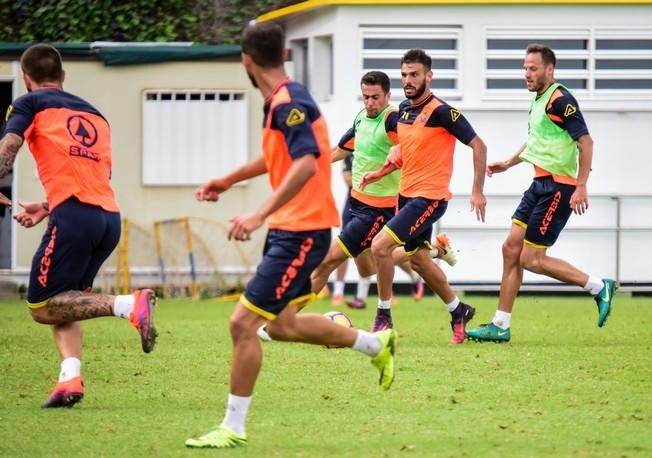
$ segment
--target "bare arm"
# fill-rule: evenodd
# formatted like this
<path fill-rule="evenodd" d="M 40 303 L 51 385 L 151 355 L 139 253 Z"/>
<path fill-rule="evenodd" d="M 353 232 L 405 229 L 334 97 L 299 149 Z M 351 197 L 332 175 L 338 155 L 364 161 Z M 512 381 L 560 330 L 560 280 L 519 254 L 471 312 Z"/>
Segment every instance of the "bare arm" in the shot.
<path fill-rule="evenodd" d="M 225 176 L 224 179 L 232 185 L 267 173 L 267 170 L 263 154 L 260 154 L 257 158 L 237 169 L 233 172 Z"/>
<path fill-rule="evenodd" d="M 365 173 L 363 176 L 359 185 L 360 189 L 364 189 L 368 185 L 377 181 L 389 174 L 398 169 L 398 167 L 393 163 L 387 161 L 382 167 L 374 171 Z"/>
<path fill-rule="evenodd" d="M 516 165 L 522 162 L 519 156 L 525 149 L 527 145 L 525 142 L 514 155 L 508 159 L 504 161 L 495 162 L 488 164 L 486 172 L 487 176 L 491 177 L 495 173 L 499 173 L 503 172 Z"/>
<path fill-rule="evenodd" d="M 23 210 L 14 215 L 14 219 L 22 226 L 28 228 L 35 226 L 46 217 L 49 215 L 49 207 L 47 202 L 19 202 L 18 203 Z"/>
<path fill-rule="evenodd" d="M 293 162 L 286 176 L 279 186 L 265 201 L 258 210 L 252 213 L 232 218 L 231 221 L 233 224 L 229 232 L 228 239 L 234 238 L 241 241 L 250 240 L 250 234 L 264 223 L 265 218 L 280 208 L 293 198 L 313 175 L 317 172 L 317 160 L 315 156 L 311 154 L 307 154 L 293 161 Z"/>
<path fill-rule="evenodd" d="M 195 194 L 196 199 L 200 201 L 218 201 L 219 195 L 227 190 L 236 183 L 265 174 L 267 171 L 263 155 L 261 154 L 259 157 L 228 174 L 222 177 L 211 180 L 201 185 L 196 189 Z"/>
<path fill-rule="evenodd" d="M 486 200 L 483 192 L 484 186 L 484 177 L 486 166 L 487 147 L 483 140 L 477 135 L 469 144 L 473 151 L 473 155 L 474 177 L 471 195 L 471 199 L 470 203 L 471 207 L 471 212 L 475 210 L 477 220 L 484 222 L 485 218 Z"/>
<path fill-rule="evenodd" d="M 0 141 L 0 179 L 8 175 L 13 167 L 18 152 L 23 143 L 23 139 L 18 135 L 11 133 L 7 133 Z"/>
<path fill-rule="evenodd" d="M 349 153 L 349 151 L 347 151 L 337 146 L 335 146 L 332 150 L 332 162 L 336 162 L 344 159 Z"/>
<path fill-rule="evenodd" d="M 576 214 L 583 214 L 588 208 L 588 198 L 587 183 L 592 164 L 593 148 L 593 141 L 590 135 L 587 134 L 582 136 L 578 139 L 579 157 L 579 165 L 576 189 L 571 197 L 570 203 L 571 207 Z"/>
<path fill-rule="evenodd" d="M 379 180 L 385 176 L 402 167 L 402 157 L 400 144 L 396 144 L 390 148 L 387 158 L 382 167 L 374 171 L 365 173 L 363 176 L 359 185 L 360 189 L 364 189 L 368 185 Z"/>
<path fill-rule="evenodd" d="M 345 171 L 342 173 L 343 179 L 344 181 L 347 186 L 347 187 L 351 188 L 352 186 L 352 172 L 350 171 Z"/>

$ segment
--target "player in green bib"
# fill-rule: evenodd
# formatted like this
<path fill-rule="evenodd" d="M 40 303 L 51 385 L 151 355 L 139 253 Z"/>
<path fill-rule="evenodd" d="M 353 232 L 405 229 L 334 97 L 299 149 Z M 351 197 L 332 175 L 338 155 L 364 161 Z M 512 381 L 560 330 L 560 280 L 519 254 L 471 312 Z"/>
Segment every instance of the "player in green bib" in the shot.
<path fill-rule="evenodd" d="M 593 142 L 576 100 L 567 88 L 554 80 L 555 53 L 545 45 L 532 44 L 527 47 L 524 68 L 528 91 L 537 92 L 530 108 L 527 141 L 514 156 L 505 161 L 492 163 L 487 166 L 487 176 L 502 172 L 522 162 L 532 163 L 536 175 L 512 217 L 512 226 L 503 246 L 503 272 L 498 307 L 492 322 L 466 332 L 469 340 L 505 342 L 511 339 L 510 324 L 514 301 L 522 283 L 523 269 L 553 278 L 565 283 L 582 287 L 593 295 L 598 309 L 597 326 L 602 327 L 610 313 L 613 296 L 616 286 L 613 279 L 605 279 L 584 273 L 564 260 L 548 256 L 547 249 L 553 245 L 573 212 L 580 215 L 588 209 L 587 183 L 593 155 Z"/>
<path fill-rule="evenodd" d="M 350 218 L 332 245 L 324 261 L 313 272 L 311 279 L 313 292 L 319 292 L 326 284 L 329 276 L 339 265 L 350 257 L 354 258 L 360 277 L 366 279 L 377 272 L 370 249 L 373 238 L 395 214 L 398 198 L 398 189 L 400 178 L 400 170 L 387 175 L 382 179 L 361 189 L 360 184 L 365 173 L 382 167 L 386 161 L 391 147 L 398 143 L 397 134 L 398 114 L 396 108 L 389 104 L 390 94 L 390 79 L 384 72 L 372 71 L 364 75 L 361 80 L 361 91 L 365 108 L 356 115 L 353 125 L 343 136 L 333 154 L 333 161 L 344 159 L 349 153 L 353 151 L 352 178 L 352 187 L 350 193 Z M 423 281 L 411 270 L 403 249 L 398 249 L 395 254 L 395 263 L 408 273 L 413 281 L 413 297 L 418 300 L 423 293 Z M 441 258 L 452 266 L 455 262 L 454 254 L 445 235 L 440 234 L 437 239 L 435 256 Z M 355 299 L 346 303 L 353 308 L 364 308 L 369 281 L 366 281 L 367 291 L 358 291 Z"/>

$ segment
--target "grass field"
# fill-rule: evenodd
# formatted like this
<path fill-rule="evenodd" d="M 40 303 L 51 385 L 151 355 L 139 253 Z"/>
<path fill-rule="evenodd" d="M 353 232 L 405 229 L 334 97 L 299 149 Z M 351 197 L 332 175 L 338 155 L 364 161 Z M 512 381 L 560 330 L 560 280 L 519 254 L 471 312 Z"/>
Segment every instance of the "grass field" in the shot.
<path fill-rule="evenodd" d="M 21 301 L 0 302 L 0 457 L 68 456 L 205 456 L 221 454 L 262 457 L 384 457 L 493 456 L 652 457 L 652 299 L 617 296 L 614 311 L 605 328 L 596 328 L 596 308 L 589 297 L 519 297 L 512 325 L 512 342 L 503 345 L 470 343 L 451 347 L 448 315 L 432 296 L 419 303 L 402 297 L 393 315 L 401 338 L 397 354 L 398 375 L 390 392 L 380 392 L 376 387 L 377 374 L 365 356 L 356 352 L 280 343 L 265 343 L 265 358 L 248 421 L 249 446 L 243 450 L 185 450 L 185 438 L 206 432 L 221 421 L 228 388 L 230 349 L 227 322 L 232 303 L 161 300 L 158 309 L 159 345 L 151 355 L 142 354 L 136 332 L 124 321 L 109 318 L 85 322 L 86 345 L 82 370 L 86 380 L 86 398 L 73 409 L 42 410 L 38 407 L 50 391 L 58 373 L 58 361 L 48 328 L 31 321 Z M 490 320 L 496 301 L 494 297 L 472 297 L 467 299 L 479 309 L 472 326 Z M 346 311 L 356 325 L 368 328 L 374 310 Z M 334 308 L 322 300 L 312 308 L 323 313 Z"/>

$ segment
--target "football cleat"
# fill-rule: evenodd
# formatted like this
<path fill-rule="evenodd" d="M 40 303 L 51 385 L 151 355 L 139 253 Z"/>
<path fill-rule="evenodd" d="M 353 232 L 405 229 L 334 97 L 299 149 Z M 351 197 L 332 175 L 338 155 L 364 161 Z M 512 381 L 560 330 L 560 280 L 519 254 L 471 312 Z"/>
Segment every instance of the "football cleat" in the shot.
<path fill-rule="evenodd" d="M 461 344 L 464 342 L 466 335 L 466 324 L 474 317 L 475 309 L 471 306 L 462 302 L 460 302 L 458 306 L 451 314 L 451 328 L 453 332 L 453 335 L 451 339 L 451 344 Z"/>
<path fill-rule="evenodd" d="M 451 266 L 451 267 L 455 265 L 457 261 L 456 254 L 450 243 L 450 241 L 447 235 L 442 233 L 436 236 L 436 248 L 438 249 L 432 251 L 432 257 L 441 259 Z M 442 250 L 444 254 L 440 256 Z"/>
<path fill-rule="evenodd" d="M 370 332 L 377 332 L 393 328 L 393 324 L 391 314 L 391 309 L 377 309 L 377 311 L 375 319 Z"/>
<path fill-rule="evenodd" d="M 594 297 L 594 299 L 598 308 L 599 315 L 598 316 L 597 325 L 600 327 L 604 326 L 607 319 L 611 312 L 611 305 L 613 300 L 613 296 L 617 288 L 617 286 L 613 280 L 609 279 L 603 279 L 604 288 Z"/>
<path fill-rule="evenodd" d="M 153 316 L 156 303 L 156 297 L 154 291 L 150 289 L 140 289 L 133 293 L 135 297 L 135 304 L 130 316 L 130 322 L 138 331 L 141 337 L 141 344 L 143 352 L 150 353 L 153 349 L 155 345 L 157 336 L 157 332 L 154 326 Z"/>
<path fill-rule="evenodd" d="M 349 308 L 356 309 L 363 309 L 367 307 L 366 301 L 362 299 L 358 298 L 354 298 L 354 299 L 347 301 L 346 302 L 346 303 Z"/>
<path fill-rule="evenodd" d="M 81 401 L 84 395 L 84 384 L 81 375 L 67 381 L 57 383 L 57 384 L 51 393 L 47 401 L 42 404 L 41 408 L 58 408 L 65 407 L 69 408 L 78 402 Z"/>
<path fill-rule="evenodd" d="M 481 324 L 478 328 L 467 330 L 466 333 L 468 339 L 478 342 L 484 342 L 486 341 L 500 343 L 509 342 L 511 335 L 509 328 L 503 329 L 492 323 L 487 323 L 485 324 Z"/>
<path fill-rule="evenodd" d="M 204 435 L 198 438 L 191 438 L 185 441 L 186 447 L 193 448 L 234 448 L 248 445 L 246 435 L 238 435 L 229 426 L 222 424 L 219 428 Z"/>
<path fill-rule="evenodd" d="M 394 380 L 395 373 L 394 360 L 395 351 L 398 341 L 398 335 L 394 329 L 387 329 L 376 333 L 376 334 L 381 344 L 381 348 L 378 354 L 371 359 L 372 364 L 379 370 L 379 379 L 378 383 L 381 389 L 385 390 L 389 390 Z"/>
<path fill-rule="evenodd" d="M 337 294 L 333 294 L 332 298 L 331 299 L 331 304 L 337 306 L 342 305 L 344 301 L 344 299 L 343 295 Z"/>

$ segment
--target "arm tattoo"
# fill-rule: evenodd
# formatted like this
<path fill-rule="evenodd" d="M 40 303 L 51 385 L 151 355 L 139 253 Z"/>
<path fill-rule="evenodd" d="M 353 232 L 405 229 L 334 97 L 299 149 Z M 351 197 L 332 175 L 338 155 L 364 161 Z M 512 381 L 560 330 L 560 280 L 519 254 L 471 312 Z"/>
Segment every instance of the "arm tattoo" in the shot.
<path fill-rule="evenodd" d="M 19 136 L 13 133 L 9 133 L 0 140 L 0 179 L 5 177 L 10 173 L 19 150 L 24 140 Z"/>
<path fill-rule="evenodd" d="M 56 295 L 49 299 L 47 306 L 49 316 L 55 320 L 61 322 L 79 321 L 94 318 L 113 315 L 113 296 L 96 294 L 79 291 L 67 291 Z"/>

